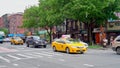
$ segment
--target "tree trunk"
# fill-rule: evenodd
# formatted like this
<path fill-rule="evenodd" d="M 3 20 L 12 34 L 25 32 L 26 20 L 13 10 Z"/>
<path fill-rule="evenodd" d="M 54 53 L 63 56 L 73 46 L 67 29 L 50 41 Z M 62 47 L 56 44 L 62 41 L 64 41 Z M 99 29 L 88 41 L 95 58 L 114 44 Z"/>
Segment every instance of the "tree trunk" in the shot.
<path fill-rule="evenodd" d="M 52 27 L 50 27 L 50 31 L 49 32 L 47 28 L 47 32 L 50 38 L 51 39 L 49 39 L 51 44 L 52 40 Z"/>
<path fill-rule="evenodd" d="M 91 46 L 92 44 L 92 36 L 93 38 L 92 33 L 92 24 L 91 23 L 89 24 L 88 22 L 88 42 Z"/>

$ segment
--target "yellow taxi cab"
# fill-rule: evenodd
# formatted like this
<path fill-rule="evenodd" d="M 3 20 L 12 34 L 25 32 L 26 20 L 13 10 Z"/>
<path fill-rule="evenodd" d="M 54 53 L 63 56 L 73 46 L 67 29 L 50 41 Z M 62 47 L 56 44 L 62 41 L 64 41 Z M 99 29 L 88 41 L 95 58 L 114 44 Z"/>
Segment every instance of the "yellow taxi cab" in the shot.
<path fill-rule="evenodd" d="M 67 53 L 81 53 L 82 54 L 86 52 L 87 50 L 88 45 L 87 47 L 83 42 L 81 42 L 78 40 L 72 39 L 68 40 L 64 39 L 57 39 L 53 41 L 52 44 L 53 51 L 63 51 Z"/>
<path fill-rule="evenodd" d="M 18 44 L 21 44 L 22 46 L 24 42 L 23 41 L 20 37 L 13 37 L 13 39 L 12 37 L 10 41 L 12 46 L 12 44 L 16 44 L 14 45 Z"/>

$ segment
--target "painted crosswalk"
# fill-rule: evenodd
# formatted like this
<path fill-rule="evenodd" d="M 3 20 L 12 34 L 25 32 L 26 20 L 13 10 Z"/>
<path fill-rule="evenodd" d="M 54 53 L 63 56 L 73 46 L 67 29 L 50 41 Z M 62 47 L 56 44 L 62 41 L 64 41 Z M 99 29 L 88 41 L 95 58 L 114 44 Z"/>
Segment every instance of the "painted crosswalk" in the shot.
<path fill-rule="evenodd" d="M 0 57 L 0 61 L 3 61 L 9 63 L 15 61 L 27 59 L 40 58 L 45 58 L 43 57 L 48 58 L 53 57 L 53 58 L 57 56 L 64 56 L 62 54 L 51 52 L 53 51 L 49 52 L 44 51 L 40 52 L 35 52 L 21 53 L 7 54 L 5 54 L 1 56 Z"/>

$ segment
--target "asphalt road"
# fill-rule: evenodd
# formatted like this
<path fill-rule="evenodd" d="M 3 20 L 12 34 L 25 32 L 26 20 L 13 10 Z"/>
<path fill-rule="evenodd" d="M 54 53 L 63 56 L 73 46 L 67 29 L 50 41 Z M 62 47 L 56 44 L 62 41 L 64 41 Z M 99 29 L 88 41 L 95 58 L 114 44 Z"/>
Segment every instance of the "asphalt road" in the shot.
<path fill-rule="evenodd" d="M 49 44 L 47 48 L 30 48 L 26 47 L 25 43 L 24 45 L 10 45 L 10 43 L 2 43 L 4 44 L 0 44 L 0 68 L 120 68 L 120 55 L 115 55 L 117 54 L 110 49 L 102 50 L 92 49 L 88 49 L 88 51 L 84 54 L 68 54 L 61 52 L 53 52 L 51 46 L 50 48 Z"/>

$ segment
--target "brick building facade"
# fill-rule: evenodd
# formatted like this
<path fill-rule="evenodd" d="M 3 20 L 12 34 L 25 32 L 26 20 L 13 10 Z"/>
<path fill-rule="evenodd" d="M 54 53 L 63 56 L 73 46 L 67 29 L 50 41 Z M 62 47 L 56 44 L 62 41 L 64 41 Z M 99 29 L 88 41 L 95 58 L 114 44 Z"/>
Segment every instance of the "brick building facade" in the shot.
<path fill-rule="evenodd" d="M 14 34 L 20 33 L 22 34 L 26 31 L 22 28 L 21 27 L 21 26 L 23 22 L 22 23 L 23 18 L 23 14 L 21 13 L 15 13 L 17 14 L 13 14 L 9 16 L 9 27 L 10 33 L 16 33 Z"/>
<path fill-rule="evenodd" d="M 4 26 L 2 17 L 0 17 L 0 28 L 3 28 Z"/>

